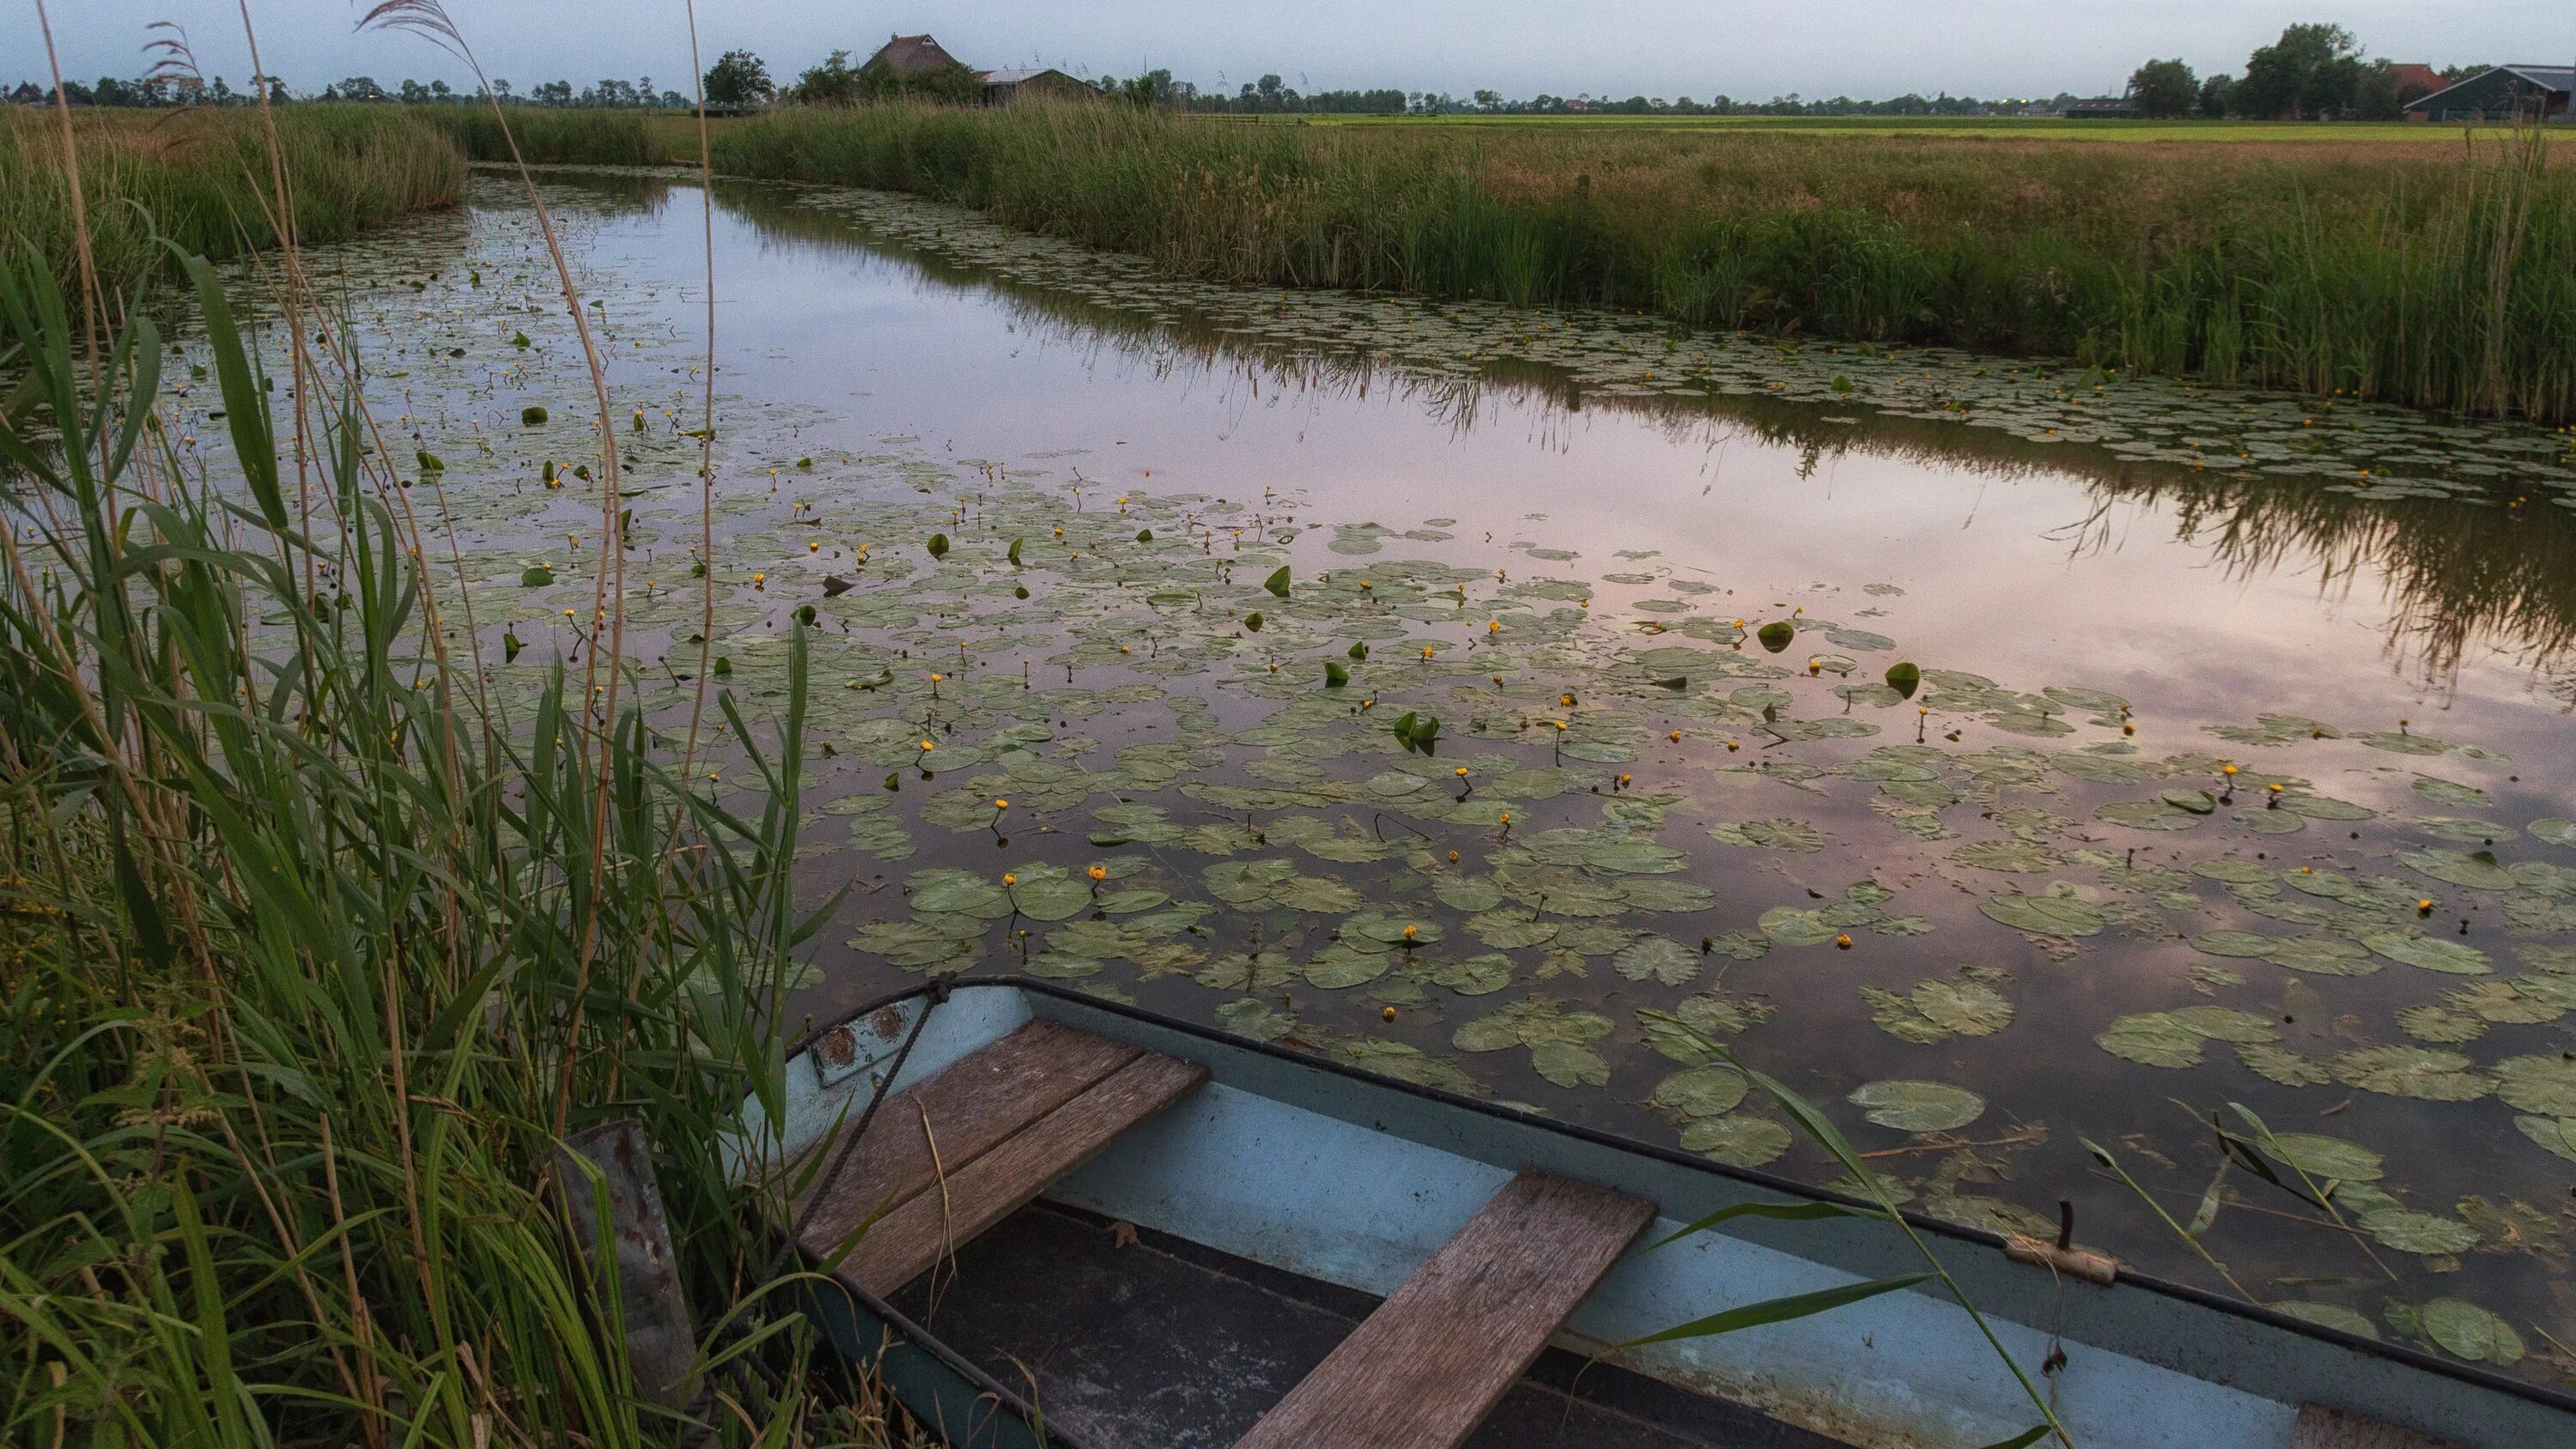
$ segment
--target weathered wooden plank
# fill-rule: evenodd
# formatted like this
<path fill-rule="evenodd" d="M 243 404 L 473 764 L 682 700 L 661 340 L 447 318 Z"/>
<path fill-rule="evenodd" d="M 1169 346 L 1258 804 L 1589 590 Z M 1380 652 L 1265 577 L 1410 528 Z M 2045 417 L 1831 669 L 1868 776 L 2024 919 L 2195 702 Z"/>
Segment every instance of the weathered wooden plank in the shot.
<path fill-rule="evenodd" d="M 1604 1189 L 1537 1172 L 1523 1172 L 1513 1180 L 1237 1443 L 1240 1449 L 1453 1449 L 1475 1429 L 1655 1213 L 1652 1205 Z"/>
<path fill-rule="evenodd" d="M 2465 1449 L 2457 1442 L 2346 1411 L 2311 1403 L 2302 1405 L 2293 1426 L 2292 1449 Z"/>
<path fill-rule="evenodd" d="M 896 1290 L 963 1243 L 1031 1200 L 1127 1129 L 1171 1104 L 1206 1078 L 1205 1066 L 1159 1055 L 1141 1056 L 960 1168 L 951 1166 L 943 1184 L 920 1193 L 873 1224 L 842 1265 L 842 1275 L 882 1296 Z"/>
<path fill-rule="evenodd" d="M 804 1250 L 819 1257 L 834 1253 L 872 1214 L 895 1209 L 932 1187 L 942 1171 L 952 1176 L 998 1144 L 1135 1060 L 1142 1049 L 1052 1022 L 1034 1021 L 943 1069 L 919 1085 L 886 1100 L 826 1198 L 817 1205 L 799 1237 Z"/>

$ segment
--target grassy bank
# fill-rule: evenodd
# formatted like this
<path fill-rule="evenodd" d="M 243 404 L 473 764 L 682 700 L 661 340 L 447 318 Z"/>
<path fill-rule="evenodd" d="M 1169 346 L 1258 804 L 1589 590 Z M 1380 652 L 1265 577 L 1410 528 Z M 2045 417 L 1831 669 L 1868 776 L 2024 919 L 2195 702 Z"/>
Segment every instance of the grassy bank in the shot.
<path fill-rule="evenodd" d="M 236 466 L 184 463 L 162 418 L 164 358 L 148 315 L 127 317 L 101 369 L 55 260 L 14 248 L 0 263 L 0 469 L 20 503 L 0 550 L 0 1094 L 0 1444 L 107 1446 L 810 1444 L 887 1442 L 864 1385 L 833 1374 L 769 1280 L 768 1206 L 729 1175 L 719 1144 L 745 1094 L 779 1090 L 778 1004 L 801 928 L 791 900 L 803 699 L 800 635 L 782 720 L 729 719 L 745 814 L 686 788 L 687 767 L 603 672 L 558 669 L 530 716 L 499 718 L 483 697 L 476 650 L 497 648 L 442 573 L 453 541 L 424 533 L 373 423 L 318 338 L 298 328 L 307 392 L 281 424 L 202 261 L 189 274 Z M 594 1189 L 557 1144 L 589 1127 L 625 1120 L 650 1143 L 681 1292 L 696 1319 L 678 1380 L 641 1363 L 609 1256 L 569 1215 Z"/>
<path fill-rule="evenodd" d="M 1223 125 L 1109 106 L 1020 106 L 983 112 L 895 107 L 774 113 L 743 120 L 715 138 L 716 169 L 731 174 L 899 189 L 959 201 L 1032 229 L 1145 255 L 1194 275 L 1233 280 L 1642 310 L 1716 328 L 2077 358 L 2230 384 L 2341 393 L 2481 414 L 2576 420 L 2576 167 L 2552 167 L 2541 145 L 2491 140 L 2469 151 L 2276 154 L 2262 147 L 2016 146 L 1944 138 L 1614 128 Z"/>
<path fill-rule="evenodd" d="M 77 109 L 72 119 L 81 186 L 102 286 L 122 293 L 144 278 L 175 274 L 172 255 L 153 241 L 154 229 L 188 252 L 219 260 L 277 244 L 277 219 L 268 136 L 256 109 L 170 113 Z M 279 149 L 290 187 L 292 232 L 307 245 L 349 238 L 410 212 L 454 205 L 461 200 L 466 172 L 456 149 L 414 112 L 399 108 L 298 104 L 274 111 Z M 0 237 L 50 261 L 68 279 L 74 265 L 72 197 L 62 162 L 61 117 L 51 109 L 11 108 L 0 120 Z"/>

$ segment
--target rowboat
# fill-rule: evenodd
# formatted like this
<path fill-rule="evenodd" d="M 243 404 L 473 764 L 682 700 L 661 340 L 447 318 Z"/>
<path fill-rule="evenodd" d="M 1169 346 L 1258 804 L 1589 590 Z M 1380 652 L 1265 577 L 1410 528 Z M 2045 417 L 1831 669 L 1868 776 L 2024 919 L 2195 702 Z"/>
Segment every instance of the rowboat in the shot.
<path fill-rule="evenodd" d="M 1996 1347 L 2024 1368 L 2073 1444 L 2131 1449 L 2515 1449 L 2576 1444 L 2576 1399 L 2547 1387 L 2139 1274 L 2081 1250 L 1907 1217 L 1994 1334 L 1994 1343 L 1937 1279 L 1760 1328 L 1609 1350 L 1741 1304 L 1845 1288 L 1920 1271 L 1923 1257 L 1891 1221 L 1801 1205 L 1867 1203 L 1162 1017 L 1035 980 L 1006 977 L 925 987 L 869 1005 L 797 1046 L 773 1112 L 754 1102 L 729 1148 L 740 1171 L 789 1173 L 793 1237 L 809 1262 L 805 1304 L 841 1353 L 874 1370 L 911 1414 L 961 1449 L 1170 1449 L 1174 1446 L 1761 1446 L 1765 1449 L 1956 1449 L 2025 1441 L 2042 1417 Z M 1748 1202 L 1778 1205 L 1687 1234 L 1683 1227 Z"/>

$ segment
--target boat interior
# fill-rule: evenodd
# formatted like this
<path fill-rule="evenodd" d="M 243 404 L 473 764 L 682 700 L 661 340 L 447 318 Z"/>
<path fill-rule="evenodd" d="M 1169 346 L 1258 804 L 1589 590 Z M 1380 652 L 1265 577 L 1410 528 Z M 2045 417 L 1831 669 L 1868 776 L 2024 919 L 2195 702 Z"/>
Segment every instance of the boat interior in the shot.
<path fill-rule="evenodd" d="M 1956 1302 L 1900 1291 L 1752 1332 L 1610 1350 L 1723 1308 L 1919 1269 L 1906 1238 L 1885 1221 L 1729 1222 L 1726 1232 L 1681 1233 L 1685 1223 L 1732 1203 L 1782 1199 L 1745 1175 L 1017 983 L 916 994 L 824 1031 L 791 1064 L 784 1119 L 746 1124 L 791 1175 L 790 1227 L 819 1277 L 812 1304 L 845 1352 L 876 1364 L 915 1414 L 951 1445 L 1122 1449 L 1584 1445 L 1616 1449 L 1962 1449 L 2017 1441 L 2039 1416 Z M 2410 1449 L 2548 1442 L 2571 1422 L 2557 1408 L 2491 1393 L 2384 1352 L 2375 1364 L 2346 1347 L 2165 1286 L 2113 1288 L 2008 1261 L 2001 1242 L 1918 1222 L 1947 1236 L 1942 1257 L 2014 1358 L 2048 1368 L 2050 1407 L 2081 1443 L 2153 1449 Z M 2482 1425 L 2460 1441 L 2426 1436 L 2425 1423 Z"/>

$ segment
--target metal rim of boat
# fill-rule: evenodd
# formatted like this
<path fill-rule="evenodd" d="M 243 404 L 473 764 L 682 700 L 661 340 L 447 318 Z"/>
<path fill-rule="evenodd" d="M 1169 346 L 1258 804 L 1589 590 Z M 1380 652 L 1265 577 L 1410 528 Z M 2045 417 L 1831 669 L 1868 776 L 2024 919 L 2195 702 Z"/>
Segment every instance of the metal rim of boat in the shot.
<path fill-rule="evenodd" d="M 831 1032 L 880 1011 L 938 993 L 973 987 L 1011 988 L 1432 1102 L 1620 1151 L 1644 1155 L 1662 1163 L 1812 1201 L 1875 1209 L 1867 1200 L 1753 1169 L 1737 1168 L 1688 1153 L 1382 1075 L 1316 1055 L 1253 1040 L 1033 978 L 1007 973 L 991 976 L 950 978 L 874 998 L 804 1033 L 785 1053 L 791 1062 Z M 2403 1345 L 2358 1335 L 2121 1266 L 2117 1282 L 2256 1323 L 2576 1414 L 2576 1395 L 2472 1365 L 2458 1363 Z M 939 1357 L 1009 1404 L 1019 1405 L 1019 1397 L 867 1293 L 842 1283 L 871 1308 L 910 1329 Z M 1900 1208 L 1902 1218 L 1919 1231 L 2002 1253 L 2004 1237 Z"/>

